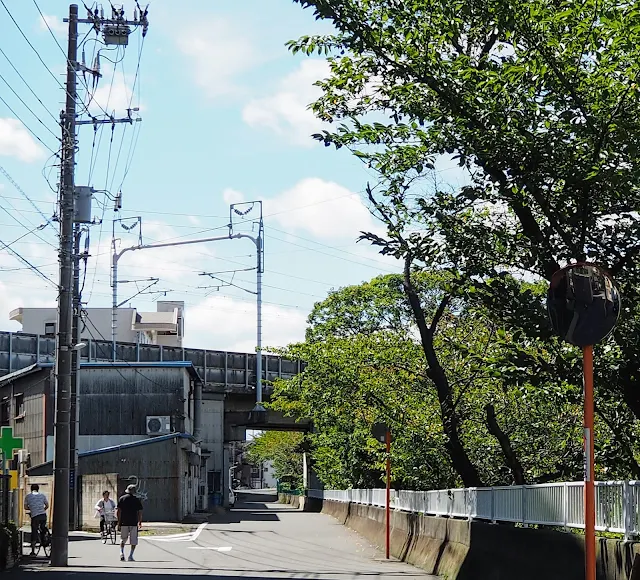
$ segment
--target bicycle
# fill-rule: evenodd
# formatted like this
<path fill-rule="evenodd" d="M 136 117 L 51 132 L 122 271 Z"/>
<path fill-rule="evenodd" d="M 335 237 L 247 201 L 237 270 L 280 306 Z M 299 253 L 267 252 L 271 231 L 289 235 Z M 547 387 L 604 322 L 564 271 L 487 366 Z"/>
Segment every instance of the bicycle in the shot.
<path fill-rule="evenodd" d="M 45 557 L 49 558 L 51 553 L 51 535 L 45 521 L 45 526 L 42 530 L 39 526 L 36 532 L 36 541 L 33 547 L 36 556 L 38 556 L 41 549 L 43 550 Z M 32 531 L 33 534 L 33 528 Z"/>
<path fill-rule="evenodd" d="M 104 528 L 101 534 L 103 544 L 107 544 L 107 543 L 110 538 L 112 546 L 116 544 L 117 526 L 117 520 L 113 514 L 106 514 L 105 517 Z"/>

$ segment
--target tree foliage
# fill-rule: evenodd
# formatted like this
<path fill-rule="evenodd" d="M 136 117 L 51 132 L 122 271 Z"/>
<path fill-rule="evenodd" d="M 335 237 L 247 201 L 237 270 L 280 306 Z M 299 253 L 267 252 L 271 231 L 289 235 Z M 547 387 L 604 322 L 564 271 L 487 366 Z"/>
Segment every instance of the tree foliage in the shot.
<path fill-rule="evenodd" d="M 276 382 L 271 406 L 300 418 L 311 418 L 315 428 L 310 440 L 314 466 L 321 479 L 331 488 L 383 486 L 384 446 L 371 438 L 372 423 L 381 421 L 390 425 L 393 434 L 392 463 L 394 486 L 407 489 L 430 489 L 454 486 L 466 483 L 452 458 L 440 399 L 420 342 L 415 321 L 408 320 L 396 330 L 389 329 L 388 321 L 398 312 L 409 308 L 401 275 L 385 275 L 361 285 L 337 290 L 312 310 L 307 341 L 279 351 L 280 355 L 306 360 L 304 372 L 289 380 Z M 483 485 L 544 482 L 579 477 L 582 463 L 580 389 L 575 384 L 557 380 L 550 361 L 566 346 L 553 339 L 543 345 L 511 335 L 491 321 L 486 312 L 469 301 L 455 299 L 443 313 L 433 345 L 449 384 L 457 419 L 460 444 Z M 421 304 L 428 304 L 442 292 L 443 277 L 414 273 Z M 366 332 L 359 331 L 362 319 L 367 321 Z M 537 368 L 521 367 L 531 361 L 537 363 Z M 342 315 L 347 309 L 353 314 L 348 317 Z"/>
<path fill-rule="evenodd" d="M 639 134 L 640 12 L 634 3 L 605 0 L 499 0 L 490 2 L 473 0 L 294 0 L 335 26 L 335 34 L 303 37 L 290 43 L 291 51 L 328 56 L 331 76 L 319 83 L 323 95 L 311 106 L 317 116 L 331 125 L 315 137 L 326 145 L 347 148 L 380 176 L 375 195 L 370 187 L 369 197 L 389 233 L 383 237 L 365 232 L 362 237 L 405 263 L 402 287 L 406 301 L 388 322 L 389 331 L 411 319 L 421 349 L 427 383 L 437 396 L 445 446 L 454 470 L 466 485 L 509 477 L 526 479 L 576 474 L 575 428 L 581 386 L 579 353 L 553 338 L 539 285 L 565 264 L 584 259 L 604 265 L 616 278 L 624 296 L 624 316 L 610 341 L 596 350 L 596 374 L 599 469 L 623 477 L 638 473 L 636 437 L 640 406 L 640 374 L 638 254 L 640 250 Z M 518 433 L 518 411 L 524 400 L 537 428 L 558 417 L 563 425 L 551 451 L 538 436 L 537 452 L 552 455 L 544 468 L 533 460 L 529 477 L 526 442 Z M 439 341 L 447 335 L 447 318 L 480 330 L 482 317 L 496 328 L 486 353 L 442 346 Z M 480 397 L 468 406 L 456 403 L 456 367 L 472 370 L 471 360 L 493 377 L 473 392 Z M 432 182 L 434 165 L 443 155 L 455 160 L 468 175 L 468 184 L 453 190 Z M 503 467 L 485 470 L 468 437 L 486 427 L 492 434 L 486 445 L 501 448 Z M 446 283 L 438 287 L 437 302 L 423 302 L 414 274 L 422 271 L 437 272 Z M 503 410 L 492 401 L 498 392 L 504 392 Z M 524 429 L 528 441 L 536 441 L 535 432 Z"/>
<path fill-rule="evenodd" d="M 246 456 L 250 464 L 260 466 L 265 462 L 272 462 L 275 478 L 280 481 L 284 479 L 298 488 L 302 486 L 303 472 L 303 463 L 302 458 L 304 435 L 298 432 L 266 431 L 255 436 L 247 445 Z"/>

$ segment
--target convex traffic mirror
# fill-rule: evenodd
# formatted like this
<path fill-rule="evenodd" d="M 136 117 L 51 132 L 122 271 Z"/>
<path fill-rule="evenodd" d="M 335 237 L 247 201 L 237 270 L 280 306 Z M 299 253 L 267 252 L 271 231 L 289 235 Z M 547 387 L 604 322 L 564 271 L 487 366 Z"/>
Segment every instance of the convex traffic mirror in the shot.
<path fill-rule="evenodd" d="M 611 333 L 619 317 L 621 305 L 621 298 L 613 279 L 605 270 L 593 264 L 583 263 L 568 266 L 558 271 L 552 276 L 547 298 L 547 307 L 552 327 L 558 335 L 571 344 L 581 347 L 591 346 L 601 341 Z"/>

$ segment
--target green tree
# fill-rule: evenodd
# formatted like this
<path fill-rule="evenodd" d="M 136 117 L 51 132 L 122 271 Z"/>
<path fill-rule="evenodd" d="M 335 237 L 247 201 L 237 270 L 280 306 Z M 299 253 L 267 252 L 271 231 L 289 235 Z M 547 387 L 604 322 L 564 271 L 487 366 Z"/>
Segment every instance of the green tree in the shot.
<path fill-rule="evenodd" d="M 304 434 L 297 432 L 273 431 L 265 431 L 254 437 L 247 445 L 247 458 L 249 463 L 258 466 L 267 461 L 272 463 L 276 479 L 280 481 L 285 479 L 298 488 L 302 488 L 303 472 L 303 462 L 302 458 Z"/>
<path fill-rule="evenodd" d="M 394 484 L 406 489 L 433 489 L 466 483 L 451 457 L 447 428 L 437 387 L 431 378 L 415 321 L 403 288 L 403 275 L 387 275 L 333 292 L 310 313 L 306 343 L 291 345 L 279 354 L 305 360 L 305 371 L 293 379 L 276 383 L 272 405 L 286 413 L 313 419 L 316 432 L 311 438 L 316 470 L 326 485 L 338 487 L 380 487 L 384 464 L 383 446 L 370 438 L 371 425 L 378 420 L 391 424 L 393 434 L 392 465 Z M 492 323 L 489 316 L 458 298 L 442 311 L 439 333 L 434 336 L 433 347 L 450 391 L 451 404 L 457 418 L 459 442 L 482 483 L 500 484 L 548 481 L 579 474 L 581 457 L 579 392 L 572 385 L 517 368 L 523 363 L 502 348 L 507 342 L 518 346 L 518 356 L 544 367 L 562 345 L 555 340 L 546 345 L 547 352 L 527 342 L 520 342 Z M 413 274 L 420 304 L 438 303 L 438 288 L 448 282 L 442 275 Z"/>
<path fill-rule="evenodd" d="M 365 238 L 406 262 L 405 289 L 411 303 L 431 372 L 440 391 L 444 416 L 450 404 L 447 385 L 433 357 L 436 315 L 431 320 L 412 295 L 411 274 L 414 269 L 448 269 L 455 278 L 441 305 L 462 295 L 478 300 L 509 336 L 524 334 L 531 344 L 544 349 L 552 338 L 542 298 L 522 283 L 522 279 L 547 280 L 564 263 L 585 259 L 605 265 L 618 279 L 625 301 L 625 316 L 614 333 L 614 344 L 597 349 L 600 365 L 596 375 L 597 405 L 604 433 L 603 456 L 627 458 L 617 466 L 622 472 L 637 471 L 634 418 L 640 417 L 640 357 L 638 325 L 638 254 L 640 250 L 639 133 L 640 13 L 634 4 L 603 0 L 568 1 L 528 0 L 481 2 L 470 0 L 416 0 L 408 3 L 389 0 L 295 0 L 335 26 L 336 34 L 300 38 L 289 45 L 294 52 L 328 54 L 332 74 L 320 84 L 324 94 L 312 107 L 317 116 L 334 127 L 314 137 L 328 145 L 347 147 L 380 175 L 382 195 L 370 196 L 389 231 L 385 238 L 367 234 Z M 506 342 L 507 350 L 533 368 L 547 367 L 543 375 L 564 384 L 580 385 L 575 350 L 557 348 L 552 359 L 524 355 Z M 469 173 L 469 184 L 453 192 L 431 186 L 429 179 L 436 158 L 450 155 Z M 466 483 L 476 478 L 468 471 Z"/>

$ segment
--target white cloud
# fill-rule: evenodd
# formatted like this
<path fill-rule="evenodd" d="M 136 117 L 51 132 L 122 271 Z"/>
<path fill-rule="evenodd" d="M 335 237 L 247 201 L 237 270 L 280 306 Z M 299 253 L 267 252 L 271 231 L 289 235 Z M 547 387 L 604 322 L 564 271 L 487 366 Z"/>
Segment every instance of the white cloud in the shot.
<path fill-rule="evenodd" d="M 302 180 L 289 189 L 270 200 L 265 200 L 265 214 L 291 232 L 307 232 L 320 239 L 328 240 L 343 239 L 353 240 L 358 236 L 360 231 L 381 231 L 381 226 L 373 217 L 362 201 L 359 195 L 336 183 L 318 178 L 308 178 Z"/>
<path fill-rule="evenodd" d="M 263 200 L 265 221 L 276 223 L 290 233 L 306 233 L 320 239 L 331 240 L 341 239 L 350 240 L 356 239 L 361 231 L 368 231 L 384 235 L 385 231 L 381 224 L 373 217 L 359 195 L 337 183 L 314 177 L 301 180 L 292 187 L 269 199 Z M 224 190 L 223 197 L 226 203 L 237 203 L 245 200 L 244 193 L 229 188 Z"/>
<path fill-rule="evenodd" d="M 44 153 L 41 147 L 32 137 L 21 122 L 12 118 L 0 118 L 0 156 L 11 156 L 28 163 L 40 160 L 44 157 Z"/>
<path fill-rule="evenodd" d="M 298 69 L 284 78 L 281 82 L 278 90 L 274 95 L 252 100 L 243 108 L 242 117 L 245 123 L 252 127 L 264 127 L 284 136 L 297 145 L 312 146 L 314 142 L 309 135 L 319 132 L 322 127 L 322 123 L 307 107 L 320 96 L 321 90 L 313 84 L 329 75 L 329 66 L 326 60 L 316 59 L 302 61 Z"/>
<path fill-rule="evenodd" d="M 255 303 L 215 294 L 189 309 L 185 313 L 185 344 L 190 347 L 221 349 L 243 352 L 254 352 L 256 345 L 256 307 Z M 304 340 L 307 312 L 302 310 L 287 308 L 269 304 L 263 304 L 263 348 L 270 347 L 285 346 L 292 342 Z"/>
<path fill-rule="evenodd" d="M 54 15 L 50 15 L 44 14 L 42 18 L 39 19 L 40 24 L 40 28 L 45 31 L 48 30 L 47 25 L 51 29 L 54 34 L 61 36 L 66 36 L 68 31 L 68 25 L 63 22 L 58 16 Z"/>
<path fill-rule="evenodd" d="M 194 72 L 196 84 L 202 88 L 210 98 L 237 94 L 241 90 L 236 80 L 242 73 L 255 66 L 259 59 L 259 53 L 254 47 L 250 39 L 224 18 L 209 18 L 181 31 L 177 40 L 177 44 L 180 51 L 189 58 L 190 64 Z"/>
<path fill-rule="evenodd" d="M 223 191 L 223 198 L 226 204 L 230 205 L 235 203 L 239 203 L 244 201 L 244 196 L 242 192 L 235 190 L 231 188 L 228 188 Z"/>
<path fill-rule="evenodd" d="M 105 111 L 110 114 L 114 113 L 118 117 L 125 116 L 127 108 L 136 104 L 129 105 L 132 103 L 132 90 L 126 81 L 120 77 L 116 77 L 112 83 L 103 81 L 94 94 L 89 109 L 93 115 L 104 114 Z M 111 75 L 106 75 L 102 78 L 107 78 Z"/>

